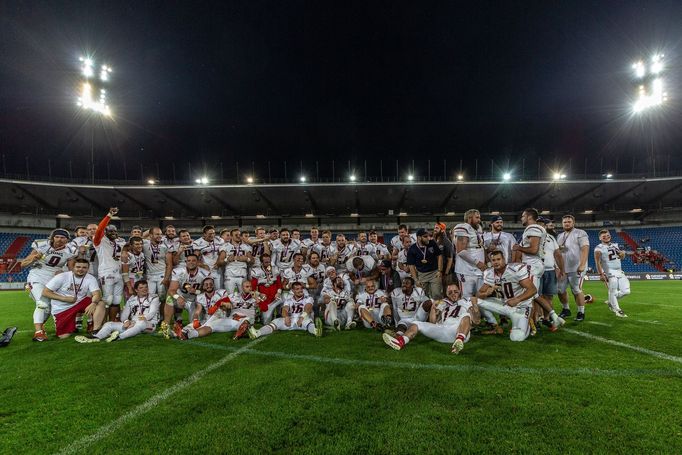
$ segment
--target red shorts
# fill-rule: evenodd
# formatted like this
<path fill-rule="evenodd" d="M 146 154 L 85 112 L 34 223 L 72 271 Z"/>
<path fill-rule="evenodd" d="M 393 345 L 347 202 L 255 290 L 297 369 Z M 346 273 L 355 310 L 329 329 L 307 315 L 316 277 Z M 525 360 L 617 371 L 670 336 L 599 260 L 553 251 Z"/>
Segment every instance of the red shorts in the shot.
<path fill-rule="evenodd" d="M 57 336 L 73 333 L 76 331 L 76 314 L 84 311 L 92 302 L 91 297 L 86 297 L 70 308 L 54 315 Z"/>

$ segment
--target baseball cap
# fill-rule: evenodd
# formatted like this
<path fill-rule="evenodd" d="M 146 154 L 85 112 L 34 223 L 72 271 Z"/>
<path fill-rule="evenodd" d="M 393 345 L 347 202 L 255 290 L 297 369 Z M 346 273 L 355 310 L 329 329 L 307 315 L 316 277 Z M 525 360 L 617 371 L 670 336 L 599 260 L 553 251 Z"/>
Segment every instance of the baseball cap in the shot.
<path fill-rule="evenodd" d="M 493 216 L 492 216 L 490 220 L 490 223 L 493 223 L 499 221 L 503 221 L 503 218 L 501 216 L 497 215 Z"/>
<path fill-rule="evenodd" d="M 543 216 L 539 216 L 537 220 L 537 222 L 539 222 L 545 224 L 549 223 L 550 221 L 549 219 Z"/>
<path fill-rule="evenodd" d="M 438 227 L 441 231 L 445 231 L 446 229 L 446 224 L 441 222 L 437 222 L 439 223 L 435 223 L 435 227 Z"/>
<path fill-rule="evenodd" d="M 385 259 L 380 262 L 380 266 L 382 267 L 389 268 L 393 265 L 392 264 L 390 260 Z"/>
<path fill-rule="evenodd" d="M 428 234 L 427 230 L 423 228 L 419 228 L 416 233 L 417 237 L 420 237 Z"/>

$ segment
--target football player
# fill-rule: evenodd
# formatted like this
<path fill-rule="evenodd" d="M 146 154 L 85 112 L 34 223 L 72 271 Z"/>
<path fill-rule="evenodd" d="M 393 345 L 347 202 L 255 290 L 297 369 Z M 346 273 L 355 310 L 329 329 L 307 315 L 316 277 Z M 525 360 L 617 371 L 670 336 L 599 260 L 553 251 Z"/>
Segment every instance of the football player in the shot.
<path fill-rule="evenodd" d="M 266 253 L 270 256 L 270 242 L 267 238 L 265 229 L 259 226 L 256 230 L 256 239 L 250 239 L 250 243 L 252 250 L 253 266 L 260 266 L 260 259 L 263 254 Z"/>
<path fill-rule="evenodd" d="M 98 276 L 103 296 L 103 303 L 109 310 L 109 318 L 112 322 L 117 320 L 123 298 L 123 291 L 124 285 L 121 273 L 121 254 L 126 242 L 123 238 L 119 237 L 117 229 L 114 225 L 110 225 L 111 218 L 118 213 L 118 208 L 110 208 L 108 213 L 99 223 L 93 239 L 93 244 L 97 253 L 98 263 Z M 104 313 L 99 318 L 99 311 L 94 314 L 94 331 L 100 330 L 103 320 Z"/>
<path fill-rule="evenodd" d="M 271 265 L 271 257 L 269 253 L 264 253 L 261 257 L 261 265 L 251 269 L 251 273 L 252 287 L 258 291 L 264 298 L 258 302 L 261 315 L 261 321 L 264 325 L 270 322 L 276 309 L 282 304 L 281 294 L 282 292 L 282 282 L 279 269 L 275 265 Z"/>
<path fill-rule="evenodd" d="M 239 229 L 232 229 L 230 232 L 230 241 L 223 244 L 220 249 L 220 254 L 216 266 L 219 267 L 225 266 L 224 277 L 225 288 L 230 294 L 234 293 L 238 293 L 241 288 L 242 283 L 247 277 L 248 268 L 252 262 L 252 247 L 242 241 L 241 233 Z"/>
<path fill-rule="evenodd" d="M 404 236 L 402 242 L 402 248 L 399 252 L 396 260 L 396 264 L 397 270 L 401 280 L 411 276 L 409 267 L 407 263 L 407 253 L 409 249 L 413 242 L 412 236 Z"/>
<path fill-rule="evenodd" d="M 355 328 L 356 324 L 353 319 L 355 312 L 355 306 L 350 292 L 343 278 L 337 276 L 333 282 L 331 288 L 325 288 L 322 292 L 322 298 L 325 306 L 324 317 L 324 323 L 338 331 L 342 329 L 348 330 Z"/>
<path fill-rule="evenodd" d="M 145 241 L 140 237 L 131 237 L 129 241 L 129 248 L 123 250 L 121 255 L 122 271 L 122 277 L 126 288 L 125 288 L 128 298 L 135 295 L 134 284 L 145 278 L 145 256 L 143 246 Z"/>
<path fill-rule="evenodd" d="M 355 249 L 353 245 L 347 242 L 347 240 L 344 234 L 338 234 L 336 237 L 335 247 L 332 248 L 332 254 L 330 258 L 330 265 L 334 265 L 339 272 L 346 272 L 346 261 L 355 254 Z"/>
<path fill-rule="evenodd" d="M 401 336 L 409 327 L 414 321 L 426 321 L 432 306 L 432 302 L 424 292 L 423 289 L 415 287 L 414 278 L 408 277 L 402 280 L 402 287 L 394 289 L 391 293 L 389 297 L 396 321 L 396 333 Z"/>
<path fill-rule="evenodd" d="M 414 321 L 403 335 L 393 336 L 387 332 L 382 335 L 384 342 L 393 349 L 401 350 L 420 333 L 434 340 L 444 343 L 451 343 L 451 352 L 457 354 L 462 351 L 464 344 L 469 340 L 471 326 L 479 323 L 480 314 L 476 304 L 477 298 L 466 299 L 461 298 L 459 289 L 456 284 L 449 284 L 446 289 L 447 297 L 438 305 L 432 305 L 429 312 L 428 321 Z"/>
<path fill-rule="evenodd" d="M 595 247 L 594 252 L 594 257 L 597 270 L 602 281 L 604 281 L 608 289 L 608 301 L 606 302 L 612 312 L 617 316 L 625 319 L 627 316 L 619 305 L 619 300 L 624 297 L 630 294 L 630 284 L 628 279 L 623 272 L 621 265 L 621 260 L 625 257 L 625 253 L 619 249 L 618 244 L 612 243 L 611 233 L 607 230 L 601 230 L 599 233 L 600 244 Z"/>
<path fill-rule="evenodd" d="M 124 322 L 106 322 L 96 334 L 87 336 L 76 336 L 75 341 L 81 343 L 88 343 L 104 341 L 109 342 L 119 339 L 126 339 L 144 333 L 150 333 L 154 331 L 159 319 L 159 312 L 160 302 L 158 296 L 154 295 L 150 295 L 148 285 L 145 279 L 135 282 L 134 288 L 135 294 L 128 299 L 121 313 L 121 320 Z M 141 237 L 137 237 L 142 241 Z"/>
<path fill-rule="evenodd" d="M 290 238 L 290 231 L 286 228 L 282 228 L 279 233 L 279 239 L 272 242 L 270 246 L 272 255 L 274 259 L 274 264 L 282 271 L 292 266 L 294 254 L 301 252 L 301 242 Z"/>
<path fill-rule="evenodd" d="M 376 246 L 368 241 L 367 233 L 363 231 L 358 233 L 357 241 L 355 243 L 355 248 L 357 256 L 370 256 L 376 261 L 378 260 Z"/>
<path fill-rule="evenodd" d="M 156 227 L 149 229 L 149 239 L 143 242 L 143 248 L 145 259 L 145 270 L 150 294 L 159 296 L 159 299 L 164 300 L 167 288 L 168 288 L 173 268 L 173 254 L 167 243 L 163 241 L 161 228 Z"/>
<path fill-rule="evenodd" d="M 312 270 L 309 265 L 303 263 L 305 258 L 304 253 L 295 253 L 293 257 L 293 264 L 290 268 L 286 269 L 281 272 L 283 287 L 286 290 L 290 289 L 292 284 L 299 282 L 304 284 L 306 290 L 315 290 L 317 287 L 317 282 L 312 276 Z"/>
<path fill-rule="evenodd" d="M 356 303 L 358 308 L 358 312 L 366 328 L 371 328 L 383 332 L 386 326 L 392 325 L 392 311 L 386 295 L 382 290 L 378 290 L 376 282 L 372 280 L 368 280 L 365 284 L 365 291 L 356 296 Z"/>
<path fill-rule="evenodd" d="M 317 252 L 320 258 L 320 262 L 325 266 L 330 265 L 330 259 L 334 251 L 335 247 L 331 240 L 331 232 L 327 230 L 322 232 L 321 241 L 320 241 L 312 246 L 312 251 Z"/>
<path fill-rule="evenodd" d="M 270 334 L 277 330 L 304 330 L 313 335 L 318 337 L 322 336 L 322 321 L 318 318 L 314 320 L 313 315 L 313 298 L 305 295 L 304 283 L 292 283 L 292 292 L 284 301 L 282 309 L 282 317 L 274 320 L 257 331 L 252 325 L 249 329 L 249 336 L 253 339 Z"/>
<path fill-rule="evenodd" d="M 375 253 L 377 260 L 387 259 L 391 259 L 391 255 L 390 252 L 386 246 L 378 241 L 378 235 L 375 230 L 371 230 L 368 237 L 369 241 L 375 248 Z"/>
<path fill-rule="evenodd" d="M 562 223 L 564 231 L 558 235 L 557 240 L 561 252 L 563 256 L 566 275 L 563 279 L 558 281 L 558 293 L 563 309 L 559 316 L 565 318 L 571 315 L 568 300 L 567 288 L 570 287 L 575 299 L 577 307 L 577 314 L 575 320 L 579 322 L 584 321 L 585 315 L 585 303 L 592 303 L 592 297 L 583 293 L 582 286 L 586 270 L 590 247 L 588 234 L 583 230 L 575 228 L 575 218 L 569 214 L 562 217 Z"/>
<path fill-rule="evenodd" d="M 417 240 L 416 234 L 409 234 L 409 229 L 406 224 L 401 224 L 398 228 L 398 235 L 391 238 L 392 256 L 394 260 L 397 258 L 400 251 L 405 248 L 404 237 L 410 237 L 411 239 L 409 245 L 416 242 Z"/>
<path fill-rule="evenodd" d="M 216 236 L 215 226 L 207 225 L 202 228 L 203 236 L 193 242 L 192 248 L 194 253 L 200 258 L 200 262 L 207 266 L 210 276 L 212 276 L 217 287 L 222 289 L 222 281 L 223 275 L 217 263 L 220 253 L 220 249 L 224 242 L 221 238 Z"/>
<path fill-rule="evenodd" d="M 504 224 L 502 216 L 496 215 L 491 218 L 490 223 L 490 231 L 485 232 L 483 235 L 484 246 L 487 254 L 498 249 L 502 251 L 505 257 L 505 261 L 509 262 L 513 262 L 512 248 L 517 242 L 515 237 L 510 233 L 503 231 Z"/>
<path fill-rule="evenodd" d="M 46 284 L 56 275 L 62 273 L 65 265 L 71 270 L 78 253 L 74 246 L 69 247 L 69 232 L 63 229 L 54 229 L 47 240 L 36 240 L 31 244 L 32 252 L 19 263 L 22 268 L 31 267 L 27 279 L 27 284 L 30 294 L 36 305 L 33 315 L 33 319 L 35 330 L 33 341 L 42 342 L 47 340 L 44 324 L 51 313 L 50 299 L 43 296 L 43 290 Z"/>
<path fill-rule="evenodd" d="M 527 265 L 522 263 L 506 264 L 502 251 L 496 250 L 488 254 L 493 266 L 484 272 L 483 285 L 478 292 L 478 304 L 479 308 L 508 317 L 513 325 L 510 334 L 510 341 L 523 341 L 530 335 L 530 326 L 529 322 L 533 299 L 538 292 L 533 282 L 533 277 Z"/>
<path fill-rule="evenodd" d="M 173 268 L 178 267 L 184 267 L 186 256 L 194 254 L 193 247 L 193 241 L 188 230 L 184 229 L 180 229 L 177 243 L 174 243 L 168 251 L 171 252 L 173 261 Z"/>

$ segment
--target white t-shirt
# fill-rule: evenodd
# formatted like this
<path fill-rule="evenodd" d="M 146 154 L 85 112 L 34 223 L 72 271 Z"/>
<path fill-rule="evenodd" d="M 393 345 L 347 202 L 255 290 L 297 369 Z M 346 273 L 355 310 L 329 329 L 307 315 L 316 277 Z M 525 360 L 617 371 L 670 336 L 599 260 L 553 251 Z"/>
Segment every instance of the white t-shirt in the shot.
<path fill-rule="evenodd" d="M 580 251 L 582 247 L 589 246 L 589 238 L 587 233 L 583 230 L 575 228 L 568 232 L 565 231 L 560 233 L 557 237 L 557 241 L 564 260 L 565 271 L 568 273 L 576 273 L 580 262 Z"/>
<path fill-rule="evenodd" d="M 547 234 L 545 240 L 545 245 L 544 250 L 545 256 L 543 260 L 546 271 L 555 270 L 556 262 L 554 257 L 554 253 L 559 247 L 559 246 L 555 238 L 551 234 Z"/>
<path fill-rule="evenodd" d="M 51 314 L 55 315 L 71 308 L 90 294 L 100 289 L 96 277 L 86 273 L 83 277 L 77 277 L 70 271 L 59 274 L 53 277 L 45 286 L 47 288 L 61 296 L 76 296 L 76 302 L 72 303 L 68 303 L 57 300 L 51 300 Z"/>

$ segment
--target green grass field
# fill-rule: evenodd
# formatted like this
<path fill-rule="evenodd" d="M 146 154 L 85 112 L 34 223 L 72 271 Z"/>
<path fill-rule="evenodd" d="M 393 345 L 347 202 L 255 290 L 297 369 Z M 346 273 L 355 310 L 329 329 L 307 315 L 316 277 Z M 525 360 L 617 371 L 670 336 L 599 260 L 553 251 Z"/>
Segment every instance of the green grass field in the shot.
<path fill-rule="evenodd" d="M 73 339 L 56 341 L 51 321 L 48 343 L 32 343 L 32 304 L 25 292 L 0 292 L 0 326 L 17 325 L 20 330 L 9 347 L 0 350 L 0 445 L 2 453 L 272 453 L 350 454 L 373 453 L 682 453 L 682 282 L 632 282 L 633 293 L 621 303 L 629 318 L 620 320 L 606 309 L 603 284 L 586 283 L 599 302 L 588 307 L 585 323 L 570 322 L 559 333 L 542 332 L 522 343 L 513 343 L 505 336 L 473 337 L 459 356 L 449 355 L 449 346 L 420 337 L 399 353 L 386 347 L 377 333 L 366 330 L 336 333 L 317 339 L 305 333 L 277 333 L 254 342 L 247 339 L 235 342 L 222 333 L 193 342 L 170 341 L 148 335 L 110 344 L 77 344 Z"/>

